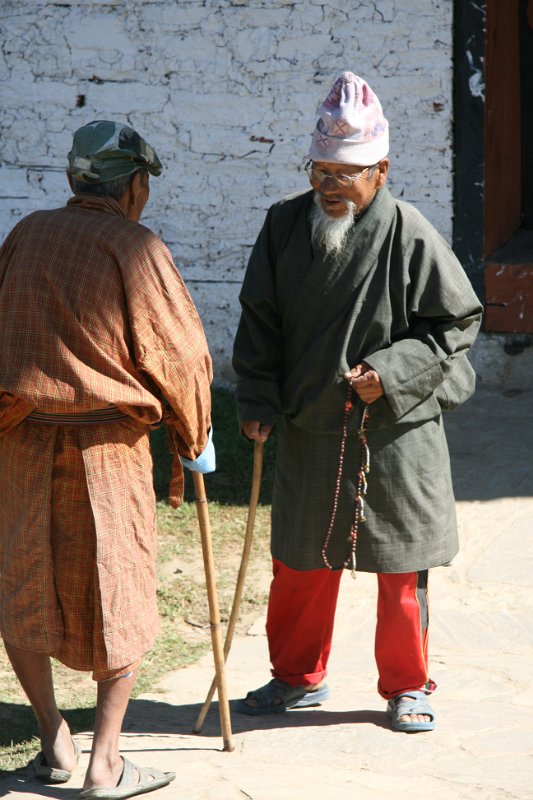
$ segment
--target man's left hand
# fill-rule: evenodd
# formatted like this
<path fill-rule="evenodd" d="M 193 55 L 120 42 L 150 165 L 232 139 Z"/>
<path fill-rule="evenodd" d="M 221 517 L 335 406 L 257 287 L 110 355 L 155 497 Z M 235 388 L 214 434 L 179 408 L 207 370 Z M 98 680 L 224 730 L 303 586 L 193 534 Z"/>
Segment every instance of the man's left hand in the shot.
<path fill-rule="evenodd" d="M 370 404 L 384 395 L 384 390 L 379 375 L 364 362 L 357 365 L 348 372 L 344 374 L 345 379 L 350 383 L 357 394 L 364 403 Z"/>
<path fill-rule="evenodd" d="M 214 446 L 212 436 L 212 427 L 209 431 L 208 441 L 202 453 L 198 456 L 196 460 L 190 460 L 182 456 L 180 456 L 183 466 L 193 472 L 204 474 L 215 471 L 216 467 L 216 459 Z"/>

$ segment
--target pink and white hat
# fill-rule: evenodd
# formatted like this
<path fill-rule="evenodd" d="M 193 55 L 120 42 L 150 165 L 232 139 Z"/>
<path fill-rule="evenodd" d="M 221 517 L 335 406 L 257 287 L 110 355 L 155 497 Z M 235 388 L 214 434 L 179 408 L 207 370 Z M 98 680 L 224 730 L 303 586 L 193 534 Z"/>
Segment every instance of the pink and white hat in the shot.
<path fill-rule="evenodd" d="M 369 86 L 363 79 L 349 71 L 343 73 L 334 83 L 327 97 L 318 110 L 319 117 L 312 139 L 310 154 L 311 160 L 366 166 L 375 164 L 387 156 L 389 149 L 389 127 L 377 97 Z"/>

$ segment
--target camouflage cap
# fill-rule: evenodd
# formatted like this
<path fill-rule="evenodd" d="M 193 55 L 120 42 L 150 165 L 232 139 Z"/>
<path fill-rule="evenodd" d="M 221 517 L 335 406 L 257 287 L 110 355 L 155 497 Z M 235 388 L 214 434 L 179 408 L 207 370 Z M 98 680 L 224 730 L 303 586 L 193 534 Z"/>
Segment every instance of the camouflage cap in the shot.
<path fill-rule="evenodd" d="M 96 120 L 77 130 L 74 134 L 72 148 L 68 155 L 68 174 L 77 181 L 90 184 L 105 183 L 130 174 L 140 169 L 146 170 L 156 177 L 161 173 L 162 165 L 153 149 L 137 132 L 127 125 L 106 120 Z"/>

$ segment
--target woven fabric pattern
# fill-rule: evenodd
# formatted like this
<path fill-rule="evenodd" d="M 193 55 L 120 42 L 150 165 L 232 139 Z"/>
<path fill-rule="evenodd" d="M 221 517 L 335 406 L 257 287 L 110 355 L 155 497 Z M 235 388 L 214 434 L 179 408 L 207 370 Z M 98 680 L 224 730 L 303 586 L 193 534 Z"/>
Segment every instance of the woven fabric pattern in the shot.
<path fill-rule="evenodd" d="M 425 423 L 399 424 L 386 429 L 369 431 L 367 437 L 371 455 L 371 468 L 368 477 L 368 493 L 365 497 L 366 522 L 360 523 L 357 544 L 357 570 L 384 573 L 413 572 L 444 564 L 452 559 L 458 551 L 457 526 L 448 452 L 441 416 Z M 310 433 L 284 419 L 280 422 L 272 511 L 272 555 L 292 569 L 316 569 L 324 566 L 321 551 L 331 515 L 338 464 L 340 439 L 339 435 Z M 354 516 L 354 501 L 359 459 L 359 442 L 356 436 L 350 436 L 346 446 L 344 468 L 336 520 L 327 554 L 332 567 L 340 567 L 350 554 L 349 536 Z"/>
<path fill-rule="evenodd" d="M 211 363 L 203 328 L 191 298 L 163 242 L 143 225 L 125 219 L 119 204 L 111 199 L 80 195 L 72 198 L 64 209 L 36 212 L 18 223 L 0 250 L 0 432 L 10 427 L 10 415 L 19 420 L 21 410 L 63 414 L 95 410 L 112 404 L 133 418 L 146 424 L 166 422 L 172 451 L 194 460 L 206 446 L 210 419 L 210 397 Z M 175 458 L 171 491 L 173 504 L 179 504 L 183 477 L 179 458 Z"/>
<path fill-rule="evenodd" d="M 155 509 L 148 425 L 164 422 L 174 459 L 169 498 L 176 507 L 183 495 L 183 470 L 178 453 L 193 460 L 205 449 L 210 425 L 211 361 L 199 316 L 166 247 L 149 229 L 125 218 L 120 205 L 111 199 L 80 195 L 71 199 L 65 208 L 34 213 L 15 226 L 0 250 L 0 626 L 5 640 L 23 649 L 51 654 L 74 669 L 91 670 L 96 680 L 103 680 L 137 661 L 152 645 L 158 629 L 154 569 L 156 540 Z M 123 420 L 84 425 L 46 424 L 26 419 L 34 409 L 45 415 L 90 415 L 111 405 L 127 416 Z"/>
<path fill-rule="evenodd" d="M 156 528 L 151 455 L 146 427 L 130 419 L 98 426 L 51 426 L 25 420 L 0 439 L 0 489 L 3 500 L 0 509 L 0 625 L 5 640 L 20 648 L 53 655 L 73 669 L 93 671 L 95 679 L 135 661 L 152 646 L 158 629 L 155 575 Z"/>
<path fill-rule="evenodd" d="M 234 348 L 239 418 L 280 425 L 272 510 L 272 555 L 292 569 L 315 569 L 323 566 L 321 551 L 332 510 L 347 386 L 343 374 L 363 360 L 379 374 L 385 394 L 370 405 L 367 438 L 370 451 L 366 521 L 360 528 L 357 546 L 357 565 L 360 570 L 380 572 L 414 572 L 445 563 L 457 552 L 457 532 L 449 460 L 440 411 L 458 406 L 474 392 L 475 376 L 466 354 L 479 328 L 482 308 L 459 262 L 443 239 L 412 206 L 394 199 L 384 187 L 349 232 L 342 252 L 333 260 L 311 244 L 309 216 L 313 203 L 313 192 L 292 196 L 272 206 L 252 252 L 240 296 L 242 313 Z M 356 396 L 349 422 L 344 474 L 328 558 L 331 564 L 340 567 L 349 554 L 359 453 L 358 431 L 364 406 Z"/>

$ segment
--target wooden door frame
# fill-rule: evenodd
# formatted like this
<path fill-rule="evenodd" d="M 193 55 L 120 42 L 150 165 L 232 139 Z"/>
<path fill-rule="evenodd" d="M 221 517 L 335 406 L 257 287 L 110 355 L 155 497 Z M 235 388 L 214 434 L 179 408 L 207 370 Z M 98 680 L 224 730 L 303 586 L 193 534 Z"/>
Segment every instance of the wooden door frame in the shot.
<path fill-rule="evenodd" d="M 520 49 L 524 9 L 522 0 L 454 0 L 454 211 L 453 248 L 464 266 L 478 295 L 485 302 L 484 328 L 488 331 L 513 334 L 533 334 L 533 231 L 523 229 L 522 176 L 522 145 Z M 533 0 L 529 0 L 530 6 L 525 10 L 533 16 Z"/>
<path fill-rule="evenodd" d="M 484 122 L 485 126 L 484 169 L 484 235 L 483 254 L 487 259 L 514 236 L 521 226 L 522 199 L 522 159 L 521 94 L 519 22 L 520 0 L 486 0 L 485 87 L 486 92 Z"/>

